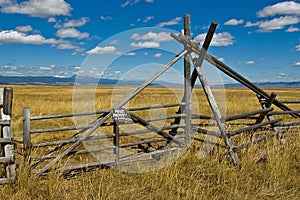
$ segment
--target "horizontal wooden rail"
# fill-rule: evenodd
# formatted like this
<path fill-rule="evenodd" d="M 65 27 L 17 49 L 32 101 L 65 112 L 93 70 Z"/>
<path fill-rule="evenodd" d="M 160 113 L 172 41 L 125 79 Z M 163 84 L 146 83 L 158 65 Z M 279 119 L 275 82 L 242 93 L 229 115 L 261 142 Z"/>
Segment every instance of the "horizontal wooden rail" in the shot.
<path fill-rule="evenodd" d="M 0 157 L 0 164 L 9 164 L 14 163 L 14 159 L 15 160 L 13 156 L 9 157 Z"/>
<path fill-rule="evenodd" d="M 201 133 L 207 135 L 213 136 L 218 138 L 222 138 L 221 134 L 217 132 L 207 130 L 199 128 L 192 128 L 192 130 L 198 133 Z"/>
<path fill-rule="evenodd" d="M 94 126 L 92 125 L 85 125 L 81 126 L 74 126 L 58 128 L 43 129 L 31 130 L 30 131 L 31 134 L 41 133 L 52 132 L 69 131 L 75 130 L 79 130 L 88 128 L 92 128 Z M 155 118 L 147 120 L 145 121 L 150 122 L 160 121 L 162 120 L 173 119 L 177 117 L 184 117 L 187 115 L 183 114 L 175 114 L 177 115 L 166 116 Z M 100 126 L 111 126 L 115 123 L 111 122 L 107 122 L 109 123 L 104 123 Z M 125 125 L 134 124 L 133 120 L 128 122 L 122 123 L 119 125 Z"/>
<path fill-rule="evenodd" d="M 0 124 L 1 126 L 5 126 L 10 125 L 10 121 L 8 120 L 1 120 L 0 118 Z"/>
<path fill-rule="evenodd" d="M 61 144 L 67 144 L 76 142 L 79 139 L 75 138 L 71 138 L 73 139 L 55 141 L 42 143 L 37 144 L 33 144 L 32 147 L 33 148 L 43 147 L 60 145 Z M 134 135 L 148 133 L 153 132 L 155 131 L 147 129 L 143 129 L 141 130 L 136 130 L 128 132 L 123 132 L 118 136 L 130 136 Z M 88 137 L 85 141 L 95 140 L 111 138 L 115 137 L 115 134 L 102 134 L 104 135 L 92 136 Z M 168 130 L 174 128 L 183 128 L 186 126 L 183 124 L 178 124 L 180 125 L 175 124 L 174 125 L 166 126 L 161 128 L 161 130 Z"/>
<path fill-rule="evenodd" d="M 52 115 L 40 116 L 36 116 L 30 117 L 30 120 L 42 120 L 47 119 L 64 118 L 81 116 L 85 116 L 99 114 L 108 113 L 112 110 L 98 110 L 100 111 L 85 112 L 79 113 L 61 114 Z M 156 109 L 172 107 L 181 106 L 185 105 L 185 103 L 175 103 L 177 104 L 172 104 L 158 105 L 148 106 L 131 108 L 127 108 L 128 111 L 136 111 L 152 109 Z"/>
<path fill-rule="evenodd" d="M 227 134 L 229 138 L 230 137 L 237 135 L 241 133 L 252 131 L 254 131 L 263 127 L 269 125 L 275 124 L 281 121 L 283 119 L 275 119 L 277 120 L 273 120 L 265 122 L 264 122 L 257 124 L 255 124 L 251 126 L 244 128 L 231 132 Z"/>
<path fill-rule="evenodd" d="M 275 111 L 267 113 L 267 117 L 269 115 L 280 115 L 291 114 L 300 113 L 300 110 L 293 110 L 291 111 Z"/>
<path fill-rule="evenodd" d="M 281 100 L 280 102 L 282 103 L 289 104 L 300 104 L 300 100 Z"/>
<path fill-rule="evenodd" d="M 280 127 L 286 127 L 295 126 L 299 126 L 300 125 L 300 121 L 293 121 L 295 122 L 291 122 L 281 123 L 276 126 Z"/>
<path fill-rule="evenodd" d="M 229 116 L 225 117 L 224 121 L 231 121 L 241 119 L 245 119 L 251 116 L 264 113 L 267 113 L 275 109 L 271 108 L 265 108 L 267 109 L 262 109 L 255 111 L 253 111 L 241 114 L 233 115 L 234 116 Z"/>
<path fill-rule="evenodd" d="M 11 138 L 0 138 L 0 144 L 14 144 L 15 143 L 13 139 Z"/>

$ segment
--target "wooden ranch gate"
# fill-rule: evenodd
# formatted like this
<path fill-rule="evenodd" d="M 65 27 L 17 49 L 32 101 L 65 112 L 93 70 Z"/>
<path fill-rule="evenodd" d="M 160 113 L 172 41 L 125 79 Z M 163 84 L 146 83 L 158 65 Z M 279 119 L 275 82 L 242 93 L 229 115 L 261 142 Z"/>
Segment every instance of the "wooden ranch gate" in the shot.
<path fill-rule="evenodd" d="M 13 92 L 12 88 L 4 87 L 6 88 L 0 88 L 0 104 L 1 116 L 0 120 L 1 132 L 0 145 L 1 143 L 1 158 L 0 156 L 1 171 L 0 184 L 8 183 L 10 182 L 14 182 L 16 179 L 16 167 L 14 153 L 14 143 L 11 125 L 12 102 L 13 96 Z"/>
<path fill-rule="evenodd" d="M 66 172 L 102 166 L 119 166 L 127 163 L 140 162 L 151 163 L 170 153 L 178 155 L 187 149 L 193 139 L 199 140 L 226 148 L 226 150 L 230 156 L 234 165 L 240 165 L 238 151 L 251 145 L 260 143 L 268 138 L 276 136 L 284 146 L 284 138 L 299 133 L 299 116 L 300 110 L 293 109 L 286 104 L 299 103 L 298 101 L 280 101 L 276 99 L 276 93 L 269 94 L 251 82 L 207 52 L 217 26 L 216 22 L 211 24 L 202 47 L 190 37 L 190 15 L 184 15 L 184 34 L 171 34 L 172 37 L 183 45 L 183 50 L 149 79 L 120 101 L 111 109 L 87 113 L 78 113 L 47 116 L 30 116 L 30 108 L 24 108 L 24 155 L 25 159 L 31 167 L 32 173 L 38 176 L 42 175 L 54 168 Z M 221 112 L 211 88 L 208 83 L 202 69 L 202 65 L 204 61 L 208 62 L 223 73 L 245 86 L 257 96 L 260 108 L 254 111 L 228 116 L 222 116 Z M 125 105 L 140 93 L 175 63 L 184 57 L 184 94 L 181 102 L 165 105 L 151 105 L 143 107 L 124 109 Z M 87 116 L 96 115 L 96 120 L 82 126 L 69 126 L 44 129 L 32 129 L 33 124 L 43 120 L 52 120 L 57 119 L 61 121 L 78 116 Z M 192 94 L 197 79 L 199 79 L 213 116 L 205 116 L 194 112 L 191 108 Z M 144 110 L 159 109 L 170 109 L 174 114 L 164 116 L 153 119 L 144 119 L 137 113 Z M 103 161 L 96 160 L 78 165 L 79 161 L 86 159 L 90 153 L 103 152 L 108 152 L 109 158 Z M 150 132 L 154 134 L 152 138 L 136 140 L 129 140 L 129 136 L 142 135 Z M 88 149 L 84 148 L 83 143 L 94 142 L 104 145 Z M 52 140 L 42 141 L 38 140 L 40 134 L 51 135 Z M 120 127 L 135 125 L 134 131 L 120 131 Z M 99 129 L 105 127 L 109 130 L 107 134 L 94 135 Z M 210 131 L 207 121 L 214 120 L 215 131 Z M 156 126 L 154 121 L 167 120 L 163 127 Z M 238 136 L 245 134 L 249 136 L 247 141 L 240 140 Z M 130 148 L 131 153 L 121 154 L 120 149 Z M 207 140 L 207 135 L 216 139 L 211 141 Z M 237 126 L 234 130 L 228 128 L 231 126 Z M 102 140 L 110 140 L 109 145 Z M 37 138 L 36 142 L 32 142 L 33 137 Z M 63 132 L 70 132 L 69 136 Z M 277 118 L 279 114 L 283 118 Z M 33 153 L 38 156 L 32 157 Z M 191 137 L 195 134 L 195 138 Z"/>

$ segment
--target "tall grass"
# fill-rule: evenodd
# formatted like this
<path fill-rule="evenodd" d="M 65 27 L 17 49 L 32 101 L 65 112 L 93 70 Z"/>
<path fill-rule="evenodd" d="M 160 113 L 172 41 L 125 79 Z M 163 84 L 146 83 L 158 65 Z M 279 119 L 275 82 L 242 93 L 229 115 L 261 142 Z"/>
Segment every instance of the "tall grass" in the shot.
<path fill-rule="evenodd" d="M 217 148 L 207 156 L 199 158 L 198 154 L 201 143 L 194 140 L 192 147 L 178 160 L 162 169 L 146 173 L 127 173 L 112 169 L 100 169 L 69 179 L 62 178 L 57 172 L 51 173 L 45 178 L 36 178 L 29 174 L 29 169 L 23 165 L 22 157 L 17 154 L 17 161 L 19 165 L 18 174 L 18 181 L 14 184 L 0 186 L 0 199 L 145 199 L 269 199 L 299 199 L 300 193 L 300 135 L 287 138 L 285 147 L 281 148 L 276 138 L 270 139 L 262 144 L 253 146 L 240 152 L 241 164 L 240 168 L 233 167 L 226 152 Z M 72 113 L 72 87 L 24 86 L 13 86 L 14 90 L 13 121 L 13 132 L 16 140 L 22 141 L 22 107 L 30 107 L 33 116 L 66 113 Z M 227 114 L 237 114 L 260 108 L 254 93 L 244 89 L 226 89 Z M 167 89 L 155 88 L 149 88 L 142 93 L 133 101 L 135 105 L 142 106 L 147 100 L 152 104 L 157 104 L 157 98 L 160 97 L 160 102 L 168 103 L 173 95 Z M 112 103 L 107 99 L 113 88 L 98 88 L 97 93 L 98 102 L 97 109 L 107 109 Z M 277 89 L 278 99 L 300 99 L 300 89 Z M 203 94 L 200 90 L 196 92 L 201 95 L 198 100 L 202 112 L 210 114 Z M 269 151 L 269 156 L 258 163 L 253 160 L 255 155 Z M 61 126 L 71 122 L 59 121 L 52 124 Z"/>

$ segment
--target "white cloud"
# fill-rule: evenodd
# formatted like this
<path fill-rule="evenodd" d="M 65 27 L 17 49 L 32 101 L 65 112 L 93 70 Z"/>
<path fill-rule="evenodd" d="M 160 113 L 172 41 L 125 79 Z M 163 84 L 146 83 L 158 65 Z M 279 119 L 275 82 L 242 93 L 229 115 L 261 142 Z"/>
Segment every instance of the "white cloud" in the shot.
<path fill-rule="evenodd" d="M 268 6 L 257 12 L 258 17 L 265 17 L 279 15 L 300 15 L 300 3 L 298 3 L 294 1 L 285 1 L 287 2 L 282 2 L 272 5 Z"/>
<path fill-rule="evenodd" d="M 99 46 L 95 47 L 95 48 L 88 51 L 87 50 L 87 54 L 120 54 L 120 53 L 115 46 L 108 46 L 102 47 Z"/>
<path fill-rule="evenodd" d="M 50 71 L 54 69 L 55 67 L 55 65 L 50 65 L 52 66 L 42 66 L 38 67 L 38 70 L 43 71 Z"/>
<path fill-rule="evenodd" d="M 153 17 L 155 16 L 148 16 L 142 21 L 146 23 L 155 18 Z"/>
<path fill-rule="evenodd" d="M 24 1 L 19 4 L 14 1 L 14 3 L 6 4 L 2 4 L 1 11 L 5 13 L 9 13 L 13 14 L 16 13 L 21 14 L 25 14 L 29 15 L 33 17 L 40 17 L 45 18 L 49 17 L 62 15 L 65 16 L 70 15 L 70 12 L 72 9 L 71 5 L 63 0 L 42 0 L 44 1 L 38 0 L 27 0 L 29 1 Z"/>
<path fill-rule="evenodd" d="M 158 58 L 162 57 L 162 53 L 157 53 L 153 56 L 156 58 Z"/>
<path fill-rule="evenodd" d="M 252 65 L 255 64 L 255 61 L 251 60 L 247 61 L 246 60 L 246 64 Z"/>
<path fill-rule="evenodd" d="M 294 66 L 300 66 L 300 61 L 297 61 L 292 64 Z"/>
<path fill-rule="evenodd" d="M 235 19 L 231 19 L 229 20 L 223 24 L 226 25 L 234 25 L 232 26 L 238 25 L 244 23 L 244 20 L 242 19 L 239 20 Z"/>
<path fill-rule="evenodd" d="M 8 4 L 12 4 L 12 0 L 0 0 L 0 6 L 2 6 Z"/>
<path fill-rule="evenodd" d="M 245 27 L 250 27 L 257 26 L 261 23 L 259 22 L 253 23 L 248 21 L 248 23 L 247 21 Z"/>
<path fill-rule="evenodd" d="M 271 19 L 273 20 L 267 20 L 260 23 L 259 26 L 262 30 L 263 31 L 269 32 L 270 31 L 283 29 L 284 27 L 288 25 L 292 25 L 296 24 L 300 22 L 300 18 L 299 17 L 291 16 L 280 16 L 282 17 Z"/>
<path fill-rule="evenodd" d="M 140 42 L 136 43 L 134 42 L 130 44 L 132 47 L 143 48 L 156 48 L 160 47 L 160 44 L 157 42 L 146 41 L 144 42 Z"/>
<path fill-rule="evenodd" d="M 137 54 L 134 52 L 128 52 L 128 53 L 124 55 L 126 56 L 135 56 Z"/>
<path fill-rule="evenodd" d="M 130 5 L 131 6 L 136 4 L 142 1 L 140 0 L 127 0 L 120 6 L 124 8 L 125 7 L 126 7 Z M 146 3 L 152 3 L 155 1 L 153 0 L 145 0 Z"/>
<path fill-rule="evenodd" d="M 300 44 L 295 47 L 297 51 L 300 51 Z"/>
<path fill-rule="evenodd" d="M 159 27 L 163 27 L 168 26 L 175 25 L 180 23 L 182 18 L 181 17 L 177 17 L 169 21 L 159 23 L 159 24 L 155 26 Z"/>
<path fill-rule="evenodd" d="M 140 0 L 126 0 L 126 2 L 125 2 L 120 6 L 123 7 L 127 7 L 127 6 L 136 4 L 140 2 Z"/>
<path fill-rule="evenodd" d="M 155 42 L 163 42 L 170 41 L 172 39 L 170 35 L 170 33 L 164 32 L 156 33 L 151 31 L 143 35 L 137 34 L 139 33 L 134 33 L 131 37 L 132 39 L 137 40 L 149 40 Z"/>
<path fill-rule="evenodd" d="M 300 31 L 300 29 L 296 27 L 292 26 L 291 26 L 285 31 L 288 32 L 296 32 Z"/>
<path fill-rule="evenodd" d="M 16 44 L 37 45 L 42 45 L 47 44 L 52 46 L 50 47 L 56 47 L 56 48 L 61 50 L 70 49 L 74 49 L 79 52 L 80 48 L 81 47 L 73 45 L 70 41 L 64 40 L 57 40 L 53 38 L 46 39 L 46 38 L 41 35 L 37 34 L 29 34 L 25 32 L 20 32 L 15 30 L 6 30 L 0 32 L 0 45 L 7 44 Z M 29 27 L 25 28 L 24 27 L 19 27 L 18 30 L 22 29 L 25 31 L 25 29 L 29 30 Z"/>
<path fill-rule="evenodd" d="M 33 35 L 29 35 L 25 33 L 20 32 L 13 30 L 5 30 L 0 32 L 0 44 L 31 44 L 35 45 L 50 44 L 56 44 L 57 42 L 54 38 L 47 39 L 42 36 L 37 34 Z"/>
<path fill-rule="evenodd" d="M 104 21 L 108 20 L 112 20 L 113 18 L 110 16 L 100 16 L 100 19 Z"/>
<path fill-rule="evenodd" d="M 56 35 L 61 38 L 74 38 L 81 39 L 89 37 L 89 33 L 85 32 L 81 33 L 81 32 L 74 28 L 62 28 L 57 31 Z"/>
<path fill-rule="evenodd" d="M 50 17 L 48 20 L 49 23 L 55 23 L 56 21 L 57 20 L 53 17 Z"/>
<path fill-rule="evenodd" d="M 15 29 L 16 31 L 25 33 L 29 32 L 33 30 L 31 26 L 32 25 L 28 25 L 26 26 L 17 26 Z"/>
<path fill-rule="evenodd" d="M 226 60 L 223 58 L 218 58 L 219 61 L 224 62 Z"/>
<path fill-rule="evenodd" d="M 69 20 L 63 24 L 63 27 L 67 28 L 74 27 L 80 27 L 85 25 L 89 20 L 89 18 L 87 17 L 83 17 L 77 20 Z"/>
<path fill-rule="evenodd" d="M 223 33 L 214 34 L 211 44 L 211 46 L 228 46 L 233 44 L 234 42 L 234 38 L 230 33 L 226 32 L 221 32 Z M 206 35 L 206 33 L 204 34 L 200 34 L 196 36 L 195 40 L 200 42 L 203 43 Z"/>
<path fill-rule="evenodd" d="M 279 73 L 277 76 L 277 78 L 281 78 L 280 79 L 284 78 L 288 78 L 288 74 L 284 73 Z"/>
<path fill-rule="evenodd" d="M 59 40 L 56 45 L 56 48 L 61 50 L 76 49 L 80 49 L 78 46 L 74 45 L 69 41 L 65 40 Z"/>

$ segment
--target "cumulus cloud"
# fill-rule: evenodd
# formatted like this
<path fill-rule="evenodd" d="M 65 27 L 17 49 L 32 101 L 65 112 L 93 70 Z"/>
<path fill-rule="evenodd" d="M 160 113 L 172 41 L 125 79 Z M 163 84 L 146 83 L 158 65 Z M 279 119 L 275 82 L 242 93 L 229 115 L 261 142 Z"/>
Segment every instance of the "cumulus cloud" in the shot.
<path fill-rule="evenodd" d="M 249 21 L 247 22 L 246 23 L 245 27 L 252 27 L 257 26 L 262 22 L 259 22 L 253 23 Z"/>
<path fill-rule="evenodd" d="M 128 53 L 124 55 L 126 56 L 135 56 L 137 54 L 134 52 L 128 52 Z"/>
<path fill-rule="evenodd" d="M 300 66 L 300 61 L 297 61 L 292 64 L 294 66 L 298 66 L 296 67 Z"/>
<path fill-rule="evenodd" d="M 80 49 L 78 46 L 74 45 L 69 41 L 65 40 L 58 40 L 55 46 L 56 46 L 57 49 L 64 50 L 74 49 L 76 50 Z"/>
<path fill-rule="evenodd" d="M 244 23 L 244 20 L 242 19 L 239 20 L 235 19 L 231 19 L 227 21 L 223 24 L 226 25 L 232 25 L 233 26 L 238 25 Z"/>
<path fill-rule="evenodd" d="M 70 13 L 72 9 L 71 5 L 63 0 L 32 0 L 24 1 L 19 4 L 15 1 L 11 1 L 11 3 L 6 3 L 9 1 L 2 0 L 2 2 L 0 5 L 2 5 L 1 10 L 1 12 L 13 14 L 16 13 L 21 14 L 25 14 L 29 15 L 33 17 L 37 17 L 46 18 L 50 17 L 63 15 L 64 16 L 70 15 Z"/>
<path fill-rule="evenodd" d="M 288 78 L 289 77 L 288 74 L 284 73 L 279 73 L 278 75 L 277 73 L 277 78 L 282 79 Z"/>
<path fill-rule="evenodd" d="M 102 47 L 98 46 L 86 52 L 88 54 L 120 54 L 120 53 L 115 46 L 108 46 Z"/>
<path fill-rule="evenodd" d="M 48 20 L 49 23 L 55 23 L 56 21 L 57 20 L 53 17 L 50 17 Z"/>
<path fill-rule="evenodd" d="M 252 65 L 255 64 L 255 61 L 251 60 L 247 61 L 246 60 L 246 64 Z"/>
<path fill-rule="evenodd" d="M 67 28 L 74 27 L 80 27 L 85 25 L 89 20 L 89 18 L 87 17 L 83 17 L 77 20 L 70 20 L 66 21 L 63 25 L 63 27 Z"/>
<path fill-rule="evenodd" d="M 175 25 L 180 23 L 182 19 L 181 17 L 177 17 L 169 21 L 162 22 L 155 26 L 159 27 L 162 27 Z"/>
<path fill-rule="evenodd" d="M 0 6 L 7 5 L 8 4 L 12 4 L 12 0 L 0 0 Z"/>
<path fill-rule="evenodd" d="M 285 31 L 288 32 L 296 32 L 300 31 L 300 29 L 296 27 L 292 26 L 291 26 Z"/>
<path fill-rule="evenodd" d="M 221 32 L 223 33 L 215 33 L 212 40 L 211 45 L 212 46 L 228 46 L 234 44 L 234 38 L 230 33 L 226 32 Z M 195 37 L 195 40 L 200 42 L 203 43 L 206 35 L 206 33 L 202 34 L 200 34 Z"/>
<path fill-rule="evenodd" d="M 153 17 L 155 16 L 148 16 L 142 21 L 146 23 L 155 18 Z"/>
<path fill-rule="evenodd" d="M 25 26 L 18 26 L 14 29 L 19 32 L 24 32 L 25 33 L 29 32 L 33 30 L 31 26 L 32 25 L 29 25 Z"/>
<path fill-rule="evenodd" d="M 50 44 L 55 44 L 57 41 L 53 38 L 47 39 L 41 35 L 35 34 L 31 35 L 13 30 L 5 30 L 0 32 L 0 44 L 31 44 L 35 45 Z"/>
<path fill-rule="evenodd" d="M 100 19 L 104 21 L 110 20 L 114 19 L 110 16 L 100 16 Z"/>
<path fill-rule="evenodd" d="M 137 42 L 133 42 L 130 44 L 132 47 L 141 48 L 156 48 L 160 47 L 160 44 L 158 42 L 146 41 L 144 42 L 139 42 L 135 43 Z"/>
<path fill-rule="evenodd" d="M 272 5 L 268 6 L 257 12 L 257 16 L 260 17 L 265 17 L 279 15 L 300 15 L 300 3 L 298 3 L 294 1 L 285 1 L 287 2 L 282 2 Z"/>
<path fill-rule="evenodd" d="M 166 32 L 162 32 L 156 33 L 151 31 L 143 35 L 137 34 L 139 33 L 134 33 L 131 37 L 131 39 L 138 40 L 149 40 L 153 42 L 163 42 L 170 41 L 172 39 L 170 35 L 171 34 Z"/>
<path fill-rule="evenodd" d="M 89 37 L 89 33 L 85 32 L 81 33 L 81 32 L 74 28 L 61 28 L 63 29 L 59 29 L 56 33 L 57 36 L 61 38 L 73 38 L 80 39 L 87 38 Z"/>
<path fill-rule="evenodd" d="M 156 58 L 158 58 L 162 57 L 162 53 L 157 53 L 153 56 Z"/>
<path fill-rule="evenodd" d="M 271 19 L 273 20 L 268 20 L 261 22 L 260 22 L 258 26 L 263 30 L 261 31 L 270 31 L 283 29 L 284 27 L 288 25 L 292 25 L 296 24 L 300 22 L 300 18 L 299 17 L 291 16 L 280 16 L 282 17 Z"/>
<path fill-rule="evenodd" d="M 134 5 L 142 1 L 140 0 L 127 0 L 120 6 L 124 8 L 125 7 Z M 155 1 L 153 0 L 145 0 L 146 3 L 152 3 Z"/>
<path fill-rule="evenodd" d="M 297 51 L 300 51 L 300 44 L 295 47 Z"/>

